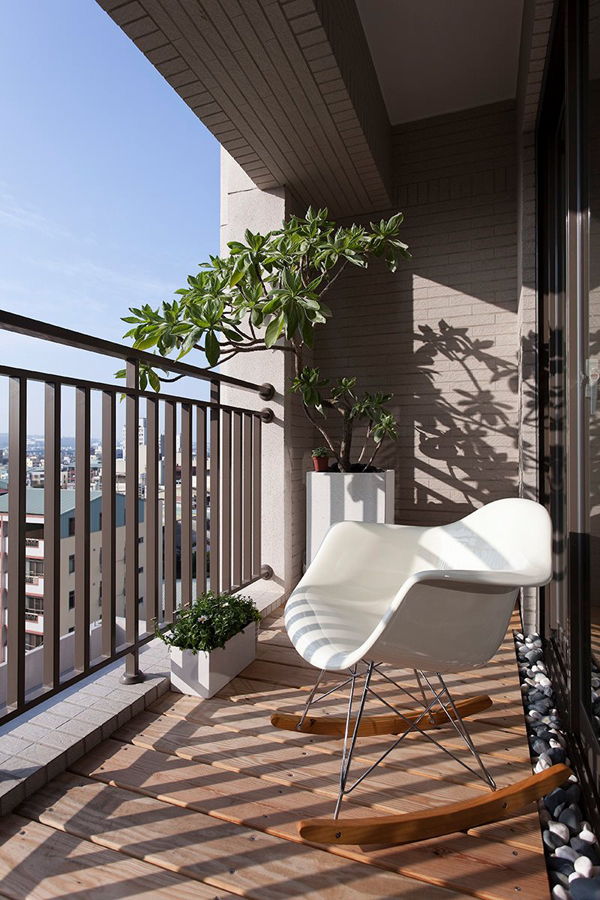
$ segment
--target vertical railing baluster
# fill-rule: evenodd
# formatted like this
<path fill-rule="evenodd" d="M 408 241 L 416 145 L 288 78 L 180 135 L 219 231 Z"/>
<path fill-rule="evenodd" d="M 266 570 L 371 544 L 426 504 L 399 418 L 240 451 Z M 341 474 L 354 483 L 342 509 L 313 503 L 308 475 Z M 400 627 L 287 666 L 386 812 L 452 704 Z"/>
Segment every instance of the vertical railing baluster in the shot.
<path fill-rule="evenodd" d="M 262 554 L 261 534 L 262 522 L 261 510 L 262 498 L 262 437 L 261 433 L 262 423 L 261 416 L 256 413 L 253 417 L 253 459 L 252 514 L 253 547 L 252 551 L 253 565 L 253 578 L 260 577 L 262 564 L 261 558 Z"/>
<path fill-rule="evenodd" d="M 242 577 L 244 584 L 252 579 L 252 476 L 253 472 L 252 461 L 252 416 L 244 413 L 243 418 L 243 512 L 242 516 L 243 546 Z"/>
<path fill-rule="evenodd" d="M 242 418 L 240 413 L 234 412 L 232 418 L 232 586 L 239 590 L 242 582 L 242 529 L 243 525 L 242 518 Z"/>
<path fill-rule="evenodd" d="M 176 500 L 175 487 L 176 469 L 175 460 L 176 450 L 175 443 L 176 421 L 176 402 L 171 400 L 165 400 L 165 525 L 164 529 L 165 539 L 165 622 L 172 623 L 176 602 Z"/>
<path fill-rule="evenodd" d="M 212 382 L 211 387 L 210 433 L 210 590 L 218 594 L 220 590 L 220 417 L 220 382 Z"/>
<path fill-rule="evenodd" d="M 44 635 L 43 639 L 44 651 L 44 686 L 50 689 L 58 687 L 60 683 L 61 662 L 60 657 L 60 565 L 61 561 L 60 548 L 60 519 L 61 497 L 60 475 L 61 467 L 61 387 L 59 382 L 47 382 L 45 386 L 44 508 Z"/>
<path fill-rule="evenodd" d="M 182 403 L 181 408 L 181 602 L 183 607 L 189 606 L 192 601 L 192 405 L 188 403 Z"/>
<path fill-rule="evenodd" d="M 102 655 L 109 658 L 115 653 L 116 645 L 116 397 L 113 391 L 104 391 L 102 397 L 102 572 Z"/>
<path fill-rule="evenodd" d="M 75 670 L 79 673 L 89 671 L 90 661 L 90 478 L 90 392 L 88 387 L 78 386 L 76 390 L 76 401 L 75 496 Z"/>
<path fill-rule="evenodd" d="M 139 669 L 139 467 L 139 397 L 138 393 L 139 375 L 139 363 L 135 360 L 126 360 L 126 386 L 131 390 L 126 393 L 126 469 L 125 473 L 126 485 L 126 524 L 125 528 L 126 552 L 125 556 L 126 574 L 126 596 L 125 600 L 126 632 L 126 643 L 134 649 L 126 655 L 125 672 L 121 679 L 124 684 L 138 683 L 143 677 Z"/>
<path fill-rule="evenodd" d="M 159 535 L 158 466 L 158 412 L 159 402 L 158 398 L 148 398 L 146 404 L 147 428 L 147 457 L 146 480 L 145 526 L 146 534 L 146 627 L 148 631 L 152 630 L 150 623 L 153 619 L 159 625 L 163 606 L 159 601 L 159 590 L 162 597 L 162 584 L 159 584 L 159 554 L 162 554 L 162 541 L 158 540 Z"/>
<path fill-rule="evenodd" d="M 206 409 L 202 406 L 197 406 L 196 464 L 196 579 L 198 595 L 206 591 L 207 573 L 207 503 L 206 499 L 207 491 L 207 484 Z"/>
<path fill-rule="evenodd" d="M 222 443 L 221 454 L 221 540 L 220 548 L 221 562 L 221 590 L 225 592 L 230 590 L 231 586 L 231 463 L 232 459 L 231 452 L 231 411 L 222 409 L 222 422 L 221 439 Z"/>
<path fill-rule="evenodd" d="M 11 709 L 22 707 L 25 701 L 25 630 L 26 486 L 27 399 L 27 380 L 23 375 L 9 378 L 9 487 L 8 508 L 9 512 L 8 531 L 8 594 L 7 611 L 8 619 L 7 642 L 7 706 Z"/>

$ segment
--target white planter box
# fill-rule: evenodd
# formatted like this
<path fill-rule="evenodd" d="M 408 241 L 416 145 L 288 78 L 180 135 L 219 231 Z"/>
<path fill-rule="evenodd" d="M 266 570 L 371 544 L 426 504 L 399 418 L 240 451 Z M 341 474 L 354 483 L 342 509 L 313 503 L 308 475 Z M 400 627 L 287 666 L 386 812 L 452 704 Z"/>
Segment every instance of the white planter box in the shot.
<path fill-rule="evenodd" d="M 327 531 L 332 524 L 343 521 L 394 523 L 394 469 L 385 471 L 369 473 L 307 472 L 306 538 L 307 566 L 312 561 Z"/>
<path fill-rule="evenodd" d="M 189 650 L 181 650 L 177 648 L 171 648 L 171 688 L 182 693 L 203 698 L 210 698 L 256 659 L 257 625 L 251 622 L 244 630 L 236 635 L 227 642 L 225 648 L 215 650 L 210 653 L 202 652 L 194 654 Z"/>

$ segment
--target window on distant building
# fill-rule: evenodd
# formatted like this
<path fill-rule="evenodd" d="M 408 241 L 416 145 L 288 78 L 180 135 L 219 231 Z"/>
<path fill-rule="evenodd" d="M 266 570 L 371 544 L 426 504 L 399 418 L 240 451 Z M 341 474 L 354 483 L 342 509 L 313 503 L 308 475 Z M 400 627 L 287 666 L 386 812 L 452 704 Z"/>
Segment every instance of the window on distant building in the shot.
<path fill-rule="evenodd" d="M 44 564 L 43 560 L 38 560 L 28 559 L 26 562 L 26 576 L 37 577 L 43 576 L 44 572 Z"/>
<path fill-rule="evenodd" d="M 44 598 L 42 597 L 26 596 L 25 601 L 25 608 L 26 612 L 34 613 L 39 614 L 43 614 L 44 610 Z"/>
<path fill-rule="evenodd" d="M 141 565 L 138 569 L 138 571 L 140 574 L 144 572 L 144 567 L 142 566 Z"/>
<path fill-rule="evenodd" d="M 43 636 L 41 635 L 26 633 L 25 638 L 25 650 L 27 651 L 32 650 L 42 645 L 43 641 Z"/>
<path fill-rule="evenodd" d="M 75 592 L 76 591 L 73 590 L 69 591 L 69 610 L 73 610 L 75 606 Z"/>
<path fill-rule="evenodd" d="M 144 542 L 144 537 L 140 536 L 138 539 L 138 543 L 141 544 L 145 543 Z"/>
<path fill-rule="evenodd" d="M 69 574 L 73 574 L 75 570 L 75 557 L 73 554 L 69 556 Z"/>
<path fill-rule="evenodd" d="M 69 517 L 68 524 L 68 536 L 74 536 L 75 534 L 75 518 L 73 517 Z"/>

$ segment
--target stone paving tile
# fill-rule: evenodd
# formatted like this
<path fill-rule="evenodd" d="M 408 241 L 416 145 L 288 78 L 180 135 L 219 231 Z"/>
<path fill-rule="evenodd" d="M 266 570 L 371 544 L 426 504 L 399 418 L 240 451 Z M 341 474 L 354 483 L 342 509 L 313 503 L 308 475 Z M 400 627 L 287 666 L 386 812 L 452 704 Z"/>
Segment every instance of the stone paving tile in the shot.
<path fill-rule="evenodd" d="M 50 701 L 38 712 L 27 713 L 25 721 L 16 720 L 0 728 L 0 816 L 9 813 L 28 796 L 93 748 L 169 689 L 169 655 L 165 645 L 156 639 L 140 652 L 140 667 L 146 676 L 143 682 L 133 685 L 123 685 L 120 680 L 125 667 L 124 662 L 113 669 L 99 673 L 94 680 L 66 690 L 65 694 Z"/>

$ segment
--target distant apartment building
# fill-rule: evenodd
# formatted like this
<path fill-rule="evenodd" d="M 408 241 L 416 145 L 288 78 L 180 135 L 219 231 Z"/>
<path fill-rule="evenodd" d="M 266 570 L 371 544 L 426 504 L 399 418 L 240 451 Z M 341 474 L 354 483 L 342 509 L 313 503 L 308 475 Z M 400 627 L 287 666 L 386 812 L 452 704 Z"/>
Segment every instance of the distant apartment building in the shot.
<path fill-rule="evenodd" d="M 26 626 L 26 649 L 33 649 L 43 643 L 44 627 L 44 490 L 37 488 L 26 488 L 26 589 L 25 604 Z M 60 579 L 61 593 L 60 630 L 63 635 L 75 629 L 75 490 L 61 490 L 60 554 L 61 562 Z M 102 494 L 98 491 L 90 492 L 90 619 L 92 623 L 102 619 Z M 8 492 L 0 490 L 0 620 L 2 633 L 0 637 L 0 663 L 4 657 L 8 577 L 7 573 L 8 553 Z M 125 605 L 125 495 L 116 494 L 116 611 L 119 616 L 124 615 Z M 140 545 L 139 595 L 140 615 L 144 619 L 145 578 L 144 569 L 145 553 Z M 139 545 L 145 544 L 145 501 L 139 500 Z"/>

